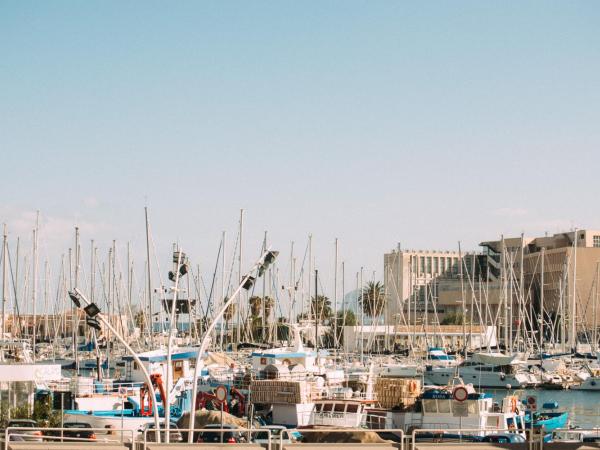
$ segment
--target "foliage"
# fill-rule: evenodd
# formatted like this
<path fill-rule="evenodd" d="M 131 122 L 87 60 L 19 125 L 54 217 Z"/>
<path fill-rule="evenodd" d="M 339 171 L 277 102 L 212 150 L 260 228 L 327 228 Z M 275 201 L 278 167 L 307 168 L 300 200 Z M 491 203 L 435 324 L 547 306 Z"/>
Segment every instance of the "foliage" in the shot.
<path fill-rule="evenodd" d="M 465 322 L 465 318 L 463 314 L 458 312 L 453 312 L 455 313 L 448 313 L 440 323 L 440 325 L 463 325 Z"/>
<path fill-rule="evenodd" d="M 262 316 L 263 310 L 263 299 L 264 301 L 264 309 L 265 317 L 269 318 L 274 308 L 275 302 L 273 298 L 269 296 L 262 297 L 258 296 L 253 296 L 249 298 L 249 301 L 251 316 L 255 316 L 259 317 Z"/>
<path fill-rule="evenodd" d="M 384 285 L 380 282 L 368 282 L 366 286 L 363 287 L 359 300 L 359 304 L 366 315 L 372 318 L 379 316 L 383 311 L 383 307 L 385 300 L 385 294 Z"/>
<path fill-rule="evenodd" d="M 32 412 L 28 403 L 11 408 L 9 414 L 8 402 L 3 401 L 0 407 L 0 427 L 4 428 L 7 426 L 9 419 L 32 419 L 36 421 L 40 427 L 59 427 L 61 423 L 61 411 L 53 411 L 49 396 L 34 401 L 33 411 Z"/>
<path fill-rule="evenodd" d="M 248 301 L 250 306 L 251 314 L 252 316 L 256 316 L 257 317 L 261 315 L 262 311 L 262 298 L 259 296 L 251 296 Z"/>
<path fill-rule="evenodd" d="M 334 343 L 329 346 L 334 346 L 338 343 L 341 345 L 343 341 L 344 331 L 343 326 L 353 326 L 357 325 L 357 319 L 354 311 L 350 310 L 346 310 L 342 311 L 338 311 L 338 313 L 334 320 L 334 325 L 338 326 L 333 326 L 329 334 L 330 340 L 335 332 L 336 338 Z"/>
<path fill-rule="evenodd" d="M 318 317 L 319 321 L 322 322 L 328 321 L 332 316 L 332 312 L 331 303 L 328 297 L 319 294 L 316 298 L 314 297 L 311 298 L 311 312 L 313 317 Z"/>
<path fill-rule="evenodd" d="M 337 323 L 338 327 L 343 326 L 356 326 L 358 322 L 355 314 L 353 310 L 347 310 L 343 311 L 339 311 L 336 318 Z"/>
<path fill-rule="evenodd" d="M 236 310 L 236 306 L 235 303 L 231 303 L 225 310 L 223 315 L 223 319 L 228 322 L 232 320 L 234 318 Z M 227 302 L 229 299 L 226 297 L 224 301 Z"/>
<path fill-rule="evenodd" d="M 146 324 L 146 317 L 143 310 L 141 309 L 134 314 L 134 321 L 135 327 L 139 328 L 141 333 L 145 332 Z"/>

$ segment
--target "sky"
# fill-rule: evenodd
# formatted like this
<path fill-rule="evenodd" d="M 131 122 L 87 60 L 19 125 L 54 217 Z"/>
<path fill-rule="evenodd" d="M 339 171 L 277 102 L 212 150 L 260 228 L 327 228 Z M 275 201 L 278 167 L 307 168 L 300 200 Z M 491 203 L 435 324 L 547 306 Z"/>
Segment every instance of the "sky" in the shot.
<path fill-rule="evenodd" d="M 74 226 L 79 226 L 84 247 L 93 238 L 102 253 L 116 240 L 122 257 L 124 245 L 131 241 L 135 260 L 144 264 L 144 206 L 148 206 L 156 254 L 165 272 L 172 243 L 176 241 L 205 272 L 212 272 L 222 231 L 227 231 L 227 254 L 233 250 L 240 211 L 244 209 L 244 264 L 249 266 L 258 255 L 265 230 L 271 247 L 281 250 L 281 270 L 285 272 L 292 240 L 300 261 L 312 233 L 315 260 L 328 290 L 332 284 L 335 238 L 350 279 L 364 266 L 365 278 L 383 278 L 383 254 L 395 247 L 457 250 L 459 240 L 468 249 L 502 234 L 535 236 L 578 227 L 600 228 L 598 201 L 600 156 L 600 3 L 592 1 L 549 2 L 535 1 L 252 1 L 0 1 L 0 222 L 7 223 L 11 245 L 19 235 L 26 250 L 30 244 L 37 209 L 40 213 L 40 256 L 54 264 L 73 242 Z"/>

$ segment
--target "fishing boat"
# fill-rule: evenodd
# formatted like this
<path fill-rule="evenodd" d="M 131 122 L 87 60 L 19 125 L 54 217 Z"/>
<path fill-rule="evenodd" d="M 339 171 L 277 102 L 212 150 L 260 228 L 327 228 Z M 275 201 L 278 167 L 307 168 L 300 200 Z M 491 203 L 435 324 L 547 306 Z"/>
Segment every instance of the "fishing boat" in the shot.
<path fill-rule="evenodd" d="M 118 392 L 94 391 L 80 395 L 75 399 L 79 409 L 65 410 L 65 420 L 73 421 L 90 424 L 94 428 L 104 428 L 110 426 L 116 429 L 123 429 L 138 431 L 148 423 L 153 422 L 153 402 L 157 400 L 150 397 L 142 369 L 132 357 L 125 356 L 127 379 L 120 385 Z M 165 412 L 166 396 L 169 395 L 170 411 L 171 420 L 177 420 L 188 407 L 191 399 L 192 377 L 193 372 L 192 366 L 196 356 L 196 348 L 178 348 L 171 355 L 172 386 L 169 390 L 162 381 L 166 379 L 169 366 L 167 362 L 167 351 L 162 349 L 142 353 L 138 355 L 139 359 L 152 378 L 154 386 L 160 394 L 159 415 L 164 418 Z M 107 404 L 113 408 L 105 409 Z"/>
<path fill-rule="evenodd" d="M 454 384 L 443 388 L 426 389 L 413 407 L 404 411 L 390 411 L 393 428 L 400 428 L 409 433 L 416 429 L 457 429 L 461 428 L 478 430 L 471 434 L 483 436 L 487 434 L 511 428 L 519 433 L 523 433 L 525 428 L 524 413 L 521 409 L 516 396 L 508 396 L 503 399 L 502 405 L 496 405 L 491 395 L 486 393 L 477 392 L 472 384 Z M 453 391 L 459 386 L 467 391 L 466 399 L 460 403 L 453 399 Z"/>
<path fill-rule="evenodd" d="M 554 402 L 548 402 L 543 404 L 543 411 L 527 411 L 525 415 L 525 420 L 526 428 L 543 428 L 545 432 L 551 432 L 557 429 L 566 428 L 568 427 L 569 413 L 566 411 L 555 411 L 558 407 L 558 403 Z"/>

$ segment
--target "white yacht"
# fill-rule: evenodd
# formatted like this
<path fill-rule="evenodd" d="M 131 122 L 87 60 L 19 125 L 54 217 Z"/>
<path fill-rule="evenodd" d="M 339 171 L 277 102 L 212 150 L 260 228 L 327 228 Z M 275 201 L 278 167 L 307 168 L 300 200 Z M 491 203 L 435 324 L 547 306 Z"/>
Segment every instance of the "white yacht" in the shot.
<path fill-rule="evenodd" d="M 476 354 L 470 359 L 466 360 L 459 365 L 454 367 L 427 366 L 424 375 L 425 381 L 435 385 L 447 385 L 454 377 L 458 376 L 467 382 L 479 387 L 496 388 L 524 388 L 535 384 L 535 381 L 530 374 L 526 370 L 522 369 L 520 363 L 513 358 L 503 358 L 499 360 L 500 364 L 495 364 L 494 359 L 486 358 L 482 358 Z"/>

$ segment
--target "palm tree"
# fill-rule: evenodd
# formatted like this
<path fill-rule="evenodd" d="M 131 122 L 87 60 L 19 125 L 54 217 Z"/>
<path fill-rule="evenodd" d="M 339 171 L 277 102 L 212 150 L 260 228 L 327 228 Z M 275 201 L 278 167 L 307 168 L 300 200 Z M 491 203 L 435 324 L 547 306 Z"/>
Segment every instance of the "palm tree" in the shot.
<path fill-rule="evenodd" d="M 262 308 L 262 298 L 259 296 L 253 296 L 249 298 L 249 303 L 251 311 L 251 315 L 257 317 L 261 316 Z"/>
<path fill-rule="evenodd" d="M 141 333 L 145 332 L 146 324 L 146 317 L 143 310 L 141 309 L 135 313 L 134 318 L 134 322 L 136 327 L 139 328 Z"/>
<path fill-rule="evenodd" d="M 236 306 L 235 303 L 231 303 L 225 310 L 223 314 L 223 319 L 227 322 L 231 321 L 234 318 L 236 310 Z M 226 297 L 224 301 L 227 302 L 228 298 Z"/>
<path fill-rule="evenodd" d="M 269 296 L 265 296 L 264 299 L 264 303 L 265 319 L 268 321 L 270 317 L 274 307 L 275 302 L 274 299 Z"/>
<path fill-rule="evenodd" d="M 316 298 L 314 297 L 311 298 L 311 310 L 313 317 L 317 317 L 319 321 L 325 322 L 325 321 L 330 319 L 332 315 L 331 303 L 328 297 L 319 294 Z"/>
<path fill-rule="evenodd" d="M 384 285 L 380 282 L 369 282 L 363 288 L 359 299 L 359 303 L 364 313 L 368 316 L 372 318 L 379 316 L 382 312 L 385 299 Z"/>
<path fill-rule="evenodd" d="M 344 330 L 344 326 L 357 326 L 357 319 L 355 314 L 353 310 L 347 310 L 339 311 L 334 320 L 336 325 L 336 327 L 332 330 L 331 334 L 333 337 L 334 331 L 337 331 L 336 336 L 336 340 L 334 343 L 334 345 L 343 343 Z"/>

